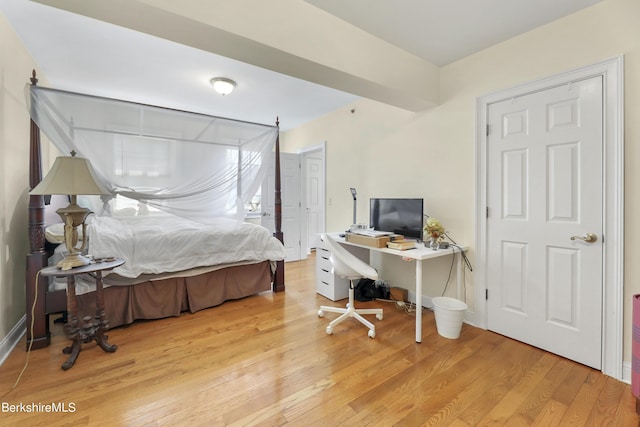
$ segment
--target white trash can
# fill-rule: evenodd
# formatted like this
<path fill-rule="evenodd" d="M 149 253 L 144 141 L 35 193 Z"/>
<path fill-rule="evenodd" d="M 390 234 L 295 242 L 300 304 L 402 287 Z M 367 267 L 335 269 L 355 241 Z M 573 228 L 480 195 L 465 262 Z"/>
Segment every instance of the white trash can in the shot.
<path fill-rule="evenodd" d="M 443 337 L 451 339 L 457 339 L 460 334 L 464 318 L 464 315 L 467 308 L 467 304 L 457 299 L 448 297 L 434 297 L 432 301 L 434 309 L 436 324 L 438 333 Z"/>

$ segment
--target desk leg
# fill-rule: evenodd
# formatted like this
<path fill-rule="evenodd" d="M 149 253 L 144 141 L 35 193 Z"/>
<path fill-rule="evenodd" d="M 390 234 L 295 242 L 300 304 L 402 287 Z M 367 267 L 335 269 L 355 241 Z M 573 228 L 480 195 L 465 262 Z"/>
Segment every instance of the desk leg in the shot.
<path fill-rule="evenodd" d="M 98 322 L 95 339 L 98 345 L 106 352 L 115 352 L 117 349 L 117 345 L 112 345 L 107 342 L 108 337 L 104 333 L 108 328 L 108 320 L 105 313 L 104 308 L 103 283 L 102 272 L 97 270 L 96 275 L 96 321 Z"/>
<path fill-rule="evenodd" d="M 416 259 L 416 324 L 416 342 L 421 344 L 422 338 L 422 304 L 421 306 L 422 299 L 422 261 Z"/>
<path fill-rule="evenodd" d="M 65 331 L 69 339 L 73 341 L 72 345 L 63 349 L 63 353 L 71 355 L 62 365 L 62 370 L 68 370 L 73 366 L 81 350 L 82 342 L 81 332 L 78 323 L 76 299 L 75 292 L 75 280 L 73 274 L 67 277 L 67 305 L 68 317 L 67 322 L 65 325 Z"/>
<path fill-rule="evenodd" d="M 463 295 L 463 291 L 462 270 L 462 257 L 463 253 L 461 252 L 459 257 L 458 258 L 456 268 L 456 278 L 457 294 L 457 298 L 462 301 L 466 300 Z M 454 249 L 453 255 L 455 258 L 456 254 Z"/>

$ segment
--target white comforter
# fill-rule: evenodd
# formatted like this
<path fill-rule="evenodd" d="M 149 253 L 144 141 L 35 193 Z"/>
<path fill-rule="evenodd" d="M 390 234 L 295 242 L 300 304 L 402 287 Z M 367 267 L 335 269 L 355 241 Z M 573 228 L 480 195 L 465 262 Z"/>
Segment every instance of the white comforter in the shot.
<path fill-rule="evenodd" d="M 274 261 L 284 259 L 285 253 L 283 245 L 265 228 L 258 225 L 226 219 L 217 219 L 213 225 L 205 225 L 167 214 L 154 214 L 146 216 L 116 217 L 95 217 L 88 227 L 89 254 L 95 257 L 108 257 L 113 256 L 126 259 L 126 263 L 113 271 L 124 277 L 134 278 L 142 274 L 154 274 L 181 271 L 197 267 L 239 262 L 258 262 L 268 260 Z"/>

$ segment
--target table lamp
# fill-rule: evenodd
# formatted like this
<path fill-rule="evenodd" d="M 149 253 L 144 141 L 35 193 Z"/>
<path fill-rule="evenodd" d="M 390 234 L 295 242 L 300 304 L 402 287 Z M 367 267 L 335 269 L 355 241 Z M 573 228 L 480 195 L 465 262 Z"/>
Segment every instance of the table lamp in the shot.
<path fill-rule="evenodd" d="M 108 190 L 97 181 L 96 175 L 87 158 L 77 157 L 73 150 L 70 156 L 57 158 L 47 175 L 29 194 L 34 195 L 70 195 L 70 204 L 65 208 L 61 208 L 56 211 L 64 223 L 64 239 L 67 249 L 67 256 L 56 265 L 63 270 L 68 270 L 74 267 L 90 264 L 90 260 L 82 254 L 86 246 L 86 229 L 85 218 L 93 212 L 86 208 L 77 205 L 77 195 L 92 195 L 109 194 Z M 82 242 L 78 247 L 79 238 L 77 227 L 82 226 L 83 237 Z"/>

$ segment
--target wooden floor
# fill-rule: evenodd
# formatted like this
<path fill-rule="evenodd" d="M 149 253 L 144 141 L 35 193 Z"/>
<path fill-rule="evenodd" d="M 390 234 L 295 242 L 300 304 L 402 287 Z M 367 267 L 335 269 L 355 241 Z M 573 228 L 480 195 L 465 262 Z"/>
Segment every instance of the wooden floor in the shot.
<path fill-rule="evenodd" d="M 330 302 L 314 293 L 314 259 L 302 261 L 286 264 L 286 293 L 266 293 L 177 318 L 137 323 L 109 331 L 109 341 L 119 346 L 116 353 L 106 354 L 92 343 L 85 345 L 74 367 L 65 372 L 59 368 L 66 357 L 60 352 L 67 343 L 60 325 L 55 324 L 51 346 L 31 353 L 29 364 L 17 388 L 1 398 L 0 425 L 36 426 L 40 425 L 181 426 L 217 425 L 384 426 L 454 425 L 638 426 L 634 400 L 629 386 L 586 367 L 501 336 L 466 325 L 457 341 L 438 337 L 432 312 L 424 311 L 422 344 L 414 342 L 414 318 L 388 303 L 375 302 L 385 308 L 384 320 L 377 322 L 377 338 L 367 338 L 367 329 L 350 318 L 335 329 L 333 336 L 325 335 L 326 324 L 333 314 L 321 319 L 316 316 L 317 306 Z M 11 387 L 27 359 L 23 343 L 14 351 L 0 368 L 0 395 Z M 42 411 L 11 413 L 8 405 L 21 405 Z M 47 404 L 69 412 L 44 413 Z"/>

